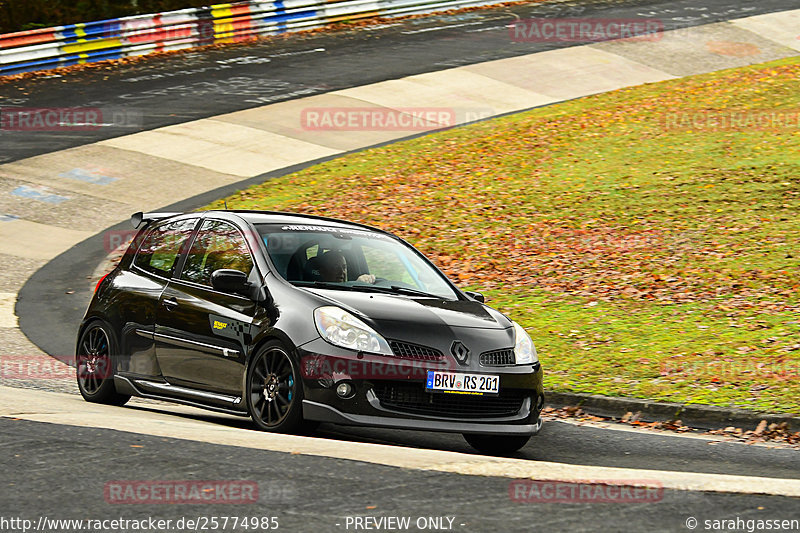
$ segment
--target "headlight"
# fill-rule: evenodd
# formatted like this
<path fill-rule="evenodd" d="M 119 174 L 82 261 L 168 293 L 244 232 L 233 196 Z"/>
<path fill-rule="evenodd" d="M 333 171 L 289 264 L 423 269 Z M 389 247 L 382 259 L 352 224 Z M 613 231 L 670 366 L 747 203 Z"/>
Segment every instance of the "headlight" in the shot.
<path fill-rule="evenodd" d="M 538 362 L 538 358 L 534 344 L 527 332 L 518 324 L 512 321 L 515 334 L 515 345 L 514 349 L 516 364 L 533 364 Z"/>
<path fill-rule="evenodd" d="M 334 306 L 318 307 L 314 312 L 315 324 L 322 338 L 334 345 L 354 350 L 387 355 L 394 355 L 386 340 L 361 320 L 343 309 Z"/>

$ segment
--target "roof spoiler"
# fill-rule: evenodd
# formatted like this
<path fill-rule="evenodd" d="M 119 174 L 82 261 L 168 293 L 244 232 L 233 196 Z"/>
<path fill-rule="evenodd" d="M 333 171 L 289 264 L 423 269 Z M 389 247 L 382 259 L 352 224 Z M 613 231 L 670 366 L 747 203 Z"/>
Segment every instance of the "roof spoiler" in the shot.
<path fill-rule="evenodd" d="M 149 212 L 151 213 L 136 212 L 131 217 L 131 222 L 134 228 L 137 229 L 144 223 L 148 224 L 154 221 L 174 216 L 182 214 L 178 212 Z"/>

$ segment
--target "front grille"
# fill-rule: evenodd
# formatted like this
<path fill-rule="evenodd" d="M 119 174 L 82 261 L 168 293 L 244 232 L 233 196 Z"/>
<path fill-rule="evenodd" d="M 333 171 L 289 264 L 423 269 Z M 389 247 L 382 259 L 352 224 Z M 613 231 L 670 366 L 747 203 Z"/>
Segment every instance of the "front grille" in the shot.
<path fill-rule="evenodd" d="M 425 361 L 438 361 L 443 359 L 443 353 L 436 349 L 419 345 L 391 340 L 389 344 L 392 351 L 396 357 Z"/>
<path fill-rule="evenodd" d="M 501 350 L 496 350 L 482 353 L 480 356 L 480 364 L 483 366 L 502 366 L 515 364 L 515 358 L 513 349 L 505 349 Z"/>
<path fill-rule="evenodd" d="M 503 391 L 497 396 L 480 396 L 457 394 L 433 393 L 426 392 L 421 383 L 379 382 L 372 387 L 382 407 L 393 410 L 413 414 L 420 414 L 456 418 L 495 418 L 513 416 L 519 412 L 527 395 L 524 391 Z"/>

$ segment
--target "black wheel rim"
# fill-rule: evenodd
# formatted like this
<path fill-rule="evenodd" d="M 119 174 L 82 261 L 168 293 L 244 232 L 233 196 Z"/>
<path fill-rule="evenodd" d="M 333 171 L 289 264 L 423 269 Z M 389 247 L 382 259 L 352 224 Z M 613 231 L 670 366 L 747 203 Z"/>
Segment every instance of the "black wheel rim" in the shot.
<path fill-rule="evenodd" d="M 285 420 L 291 408 L 296 396 L 296 383 L 291 362 L 288 355 L 277 347 L 258 354 L 253 362 L 253 368 L 250 379 L 250 403 L 252 411 L 251 415 L 258 418 L 261 423 L 269 427 L 276 426 Z"/>
<path fill-rule="evenodd" d="M 97 393 L 104 380 L 108 377 L 108 371 L 110 367 L 110 350 L 108 337 L 103 328 L 96 326 L 86 331 L 82 337 L 76 362 L 78 381 L 82 389 L 89 394 Z"/>

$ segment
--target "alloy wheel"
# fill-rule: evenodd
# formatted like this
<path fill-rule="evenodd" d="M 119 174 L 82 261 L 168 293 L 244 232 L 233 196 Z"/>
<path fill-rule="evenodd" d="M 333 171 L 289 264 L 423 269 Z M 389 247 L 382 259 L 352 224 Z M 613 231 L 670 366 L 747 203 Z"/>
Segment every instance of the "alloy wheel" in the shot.
<path fill-rule="evenodd" d="M 110 370 L 110 345 L 108 337 L 103 328 L 99 326 L 93 326 L 84 333 L 76 359 L 77 375 L 79 383 L 84 391 L 90 395 L 98 393 L 105 379 L 109 378 Z"/>
<path fill-rule="evenodd" d="M 287 418 L 297 395 L 297 383 L 294 376 L 293 366 L 288 354 L 278 347 L 272 347 L 256 355 L 250 375 L 250 396 L 251 416 L 259 418 L 260 425 L 271 428 L 280 426 Z"/>

